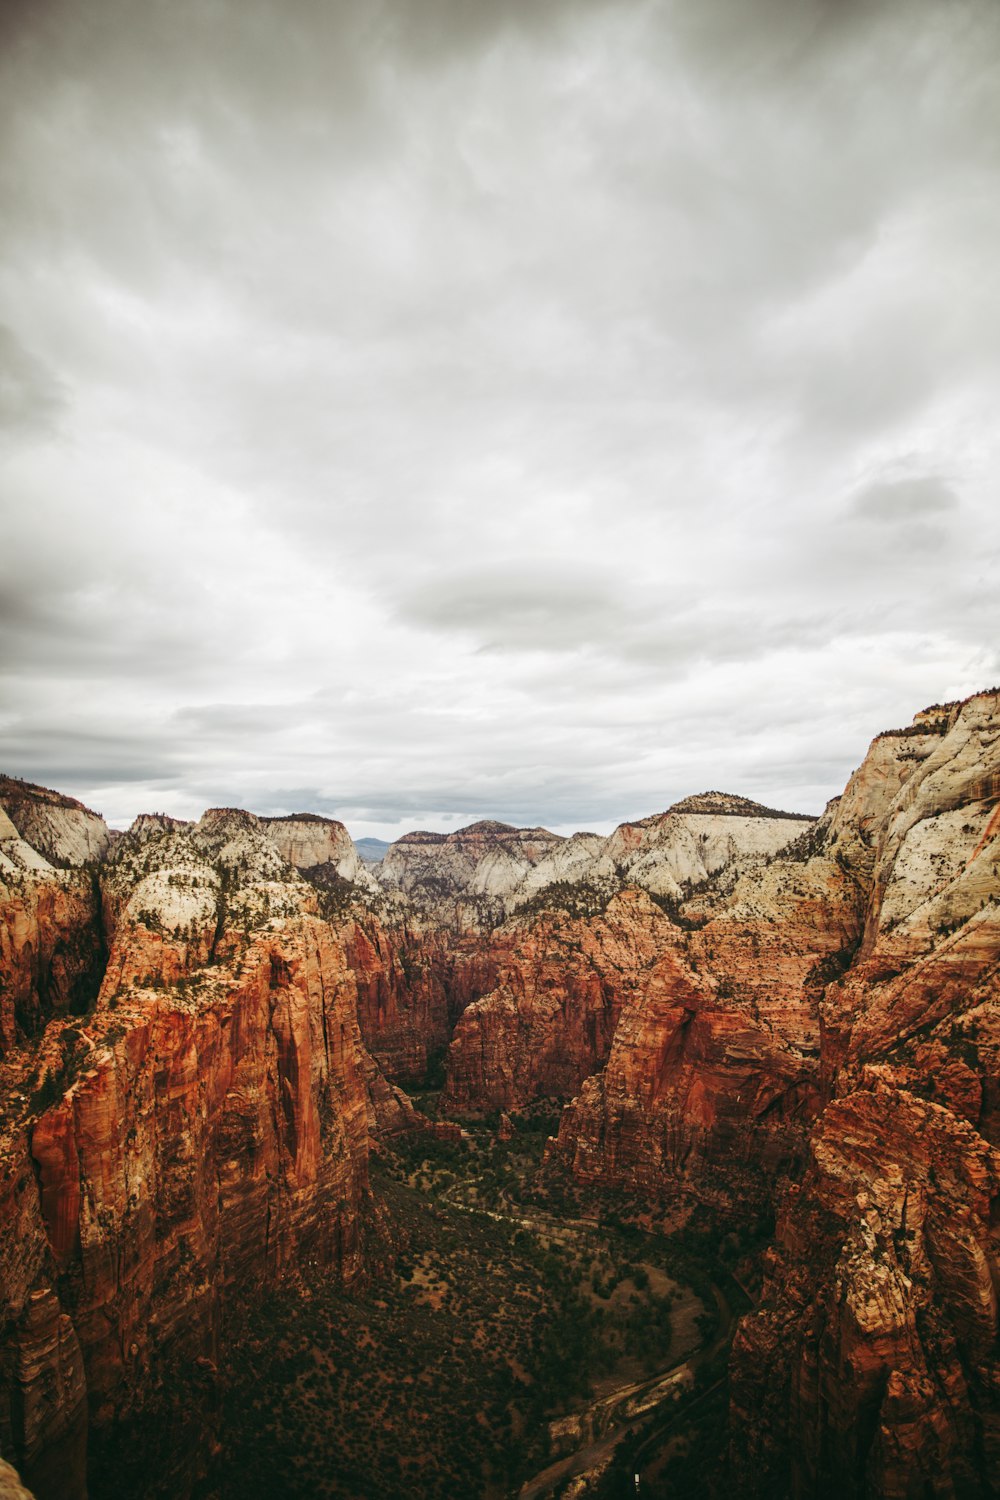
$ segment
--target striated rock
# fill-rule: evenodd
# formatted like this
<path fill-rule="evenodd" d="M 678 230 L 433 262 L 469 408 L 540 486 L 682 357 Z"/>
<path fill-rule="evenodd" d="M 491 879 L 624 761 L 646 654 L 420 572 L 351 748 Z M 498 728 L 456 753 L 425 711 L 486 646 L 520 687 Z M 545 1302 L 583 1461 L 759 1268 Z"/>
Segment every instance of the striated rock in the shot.
<path fill-rule="evenodd" d="M 685 960 L 681 939 L 655 963 L 645 982 L 622 1009 L 605 1069 L 585 1081 L 578 1098 L 565 1110 L 553 1152 L 563 1157 L 580 1180 L 653 1193 L 682 1189 L 723 1204 L 757 1205 L 767 1200 L 771 1183 L 779 1174 L 793 1170 L 804 1151 L 806 1130 L 818 1107 L 816 1068 L 737 1003 L 721 999 L 711 979 L 694 971 Z"/>
<path fill-rule="evenodd" d="M 588 917 L 545 911 L 536 919 L 515 917 L 492 936 L 493 989 L 463 1010 L 449 1049 L 442 1107 L 449 1113 L 477 1113 L 521 1107 L 537 1097 L 569 1097 L 606 1058 L 622 1007 L 642 984 L 657 955 L 671 939 L 671 923 L 643 892 L 628 890 L 610 899 L 604 912 Z"/>
<path fill-rule="evenodd" d="M 99 897 L 93 877 L 82 871 L 54 869 L 40 853 L 20 837 L 12 824 L 0 810 L 0 1057 L 20 1040 L 36 1035 L 48 1018 L 59 1013 L 82 1012 L 95 996 L 100 979 L 104 955 L 98 919 Z"/>
<path fill-rule="evenodd" d="M 0 775 L 0 806 L 21 837 L 55 867 L 72 867 L 101 861 L 109 846 L 110 834 L 103 818 L 74 799 L 48 789 L 7 776 Z M 0 840 L 5 836 L 0 824 Z"/>
<path fill-rule="evenodd" d="M 996 1352 L 1000 1139 L 1000 885 L 997 834 L 1000 823 L 1000 694 L 988 693 L 919 714 L 910 728 L 878 737 L 834 815 L 829 848 L 865 894 L 863 933 L 856 960 L 826 989 L 821 1007 L 823 1084 L 831 1099 L 813 1131 L 810 1171 L 784 1206 L 759 1312 L 743 1322 L 734 1347 L 732 1432 L 735 1472 L 749 1494 L 989 1496 L 1000 1467 L 1000 1374 Z"/>
<path fill-rule="evenodd" d="M 815 1130 L 809 1173 L 781 1216 L 760 1308 L 741 1323 L 734 1345 L 732 1364 L 735 1470 L 743 1494 L 752 1495 L 834 1496 L 988 1495 L 1000 1461 L 1000 1366 L 996 1351 L 998 1247 L 995 1228 L 1000 1198 L 1000 1153 L 951 1112 L 897 1089 L 881 1088 L 832 1101 Z"/>
<path fill-rule="evenodd" d="M 12 1104 L 0 1151 L 5 1223 L 20 1226 L 0 1247 L 0 1360 L 6 1404 L 0 1403 L 0 1441 L 34 1485 L 41 1455 L 56 1453 L 75 1429 L 82 1390 L 98 1428 L 139 1409 L 170 1360 L 214 1359 L 227 1298 L 262 1288 L 303 1257 L 327 1265 L 347 1282 L 362 1274 L 372 1068 L 357 1030 L 355 985 L 343 942 L 316 912 L 317 894 L 285 864 L 254 818 L 219 809 L 192 826 L 161 819 L 142 819 L 114 849 L 103 891 L 111 951 L 96 1010 L 79 1025 L 52 1022 L 38 1051 L 9 1061 L 6 1096 Z M 38 1114 L 31 1101 L 49 1092 L 56 1100 Z M 84 1491 L 66 1479 L 65 1500 Z"/>
<path fill-rule="evenodd" d="M 407 1083 L 422 1083 L 430 1067 L 438 1065 L 457 1018 L 471 1002 L 490 990 L 497 979 L 492 940 L 478 933 L 446 933 L 413 922 L 387 927 L 370 913 L 353 910 L 342 928 L 347 958 L 357 986 L 358 1018 L 364 1042 L 388 1077 Z"/>
<path fill-rule="evenodd" d="M 726 881 L 670 908 L 676 917 L 664 953 L 622 1010 L 604 1072 L 589 1079 L 564 1115 L 554 1150 L 582 1180 L 657 1192 L 685 1190 L 730 1206 L 741 1201 L 756 1207 L 768 1198 L 777 1176 L 792 1170 L 803 1156 L 807 1131 L 821 1104 L 819 1081 L 820 1002 L 825 975 L 847 962 L 859 938 L 863 914 L 858 886 L 822 848 L 830 822 L 797 824 L 800 838 L 776 856 L 765 856 L 741 871 L 741 861 L 723 867 Z"/>
<path fill-rule="evenodd" d="M 367 888 L 371 883 L 363 863 L 346 827 L 338 821 L 313 814 L 303 813 L 286 816 L 262 818 L 260 822 L 264 832 L 284 860 L 301 872 L 329 868 L 343 880 L 363 884 Z"/>
<path fill-rule="evenodd" d="M 8 775 L 0 775 L 0 806 L 20 836 L 56 868 L 68 868 L 83 864 L 95 864 L 102 859 L 111 842 L 111 833 L 102 817 L 74 798 Z M 0 838 L 5 837 L 0 824 Z"/>

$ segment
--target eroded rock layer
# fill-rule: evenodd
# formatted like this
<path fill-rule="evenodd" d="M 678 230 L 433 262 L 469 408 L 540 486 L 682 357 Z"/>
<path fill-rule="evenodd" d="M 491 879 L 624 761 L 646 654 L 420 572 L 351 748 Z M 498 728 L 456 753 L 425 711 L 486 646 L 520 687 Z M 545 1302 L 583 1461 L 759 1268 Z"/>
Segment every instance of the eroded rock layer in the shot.
<path fill-rule="evenodd" d="M 988 1496 L 1000 1471 L 1000 1366 L 997 1359 L 997 1286 L 1000 1281 L 1000 1117 L 997 1109 L 1000 1039 L 1000 815 L 1000 698 L 991 692 L 917 716 L 911 728 L 880 737 L 843 798 L 837 826 L 847 862 L 867 887 L 863 937 L 855 962 L 827 989 L 821 1006 L 823 1082 L 829 1100 L 811 1136 L 809 1171 L 784 1202 L 760 1308 L 742 1324 L 733 1354 L 733 1452 L 735 1476 L 747 1495 L 845 1496 Z"/>
<path fill-rule="evenodd" d="M 629 889 L 613 897 L 602 912 L 580 916 L 553 908 L 529 918 L 515 917 L 491 935 L 492 987 L 462 1011 L 449 1049 L 442 1107 L 452 1114 L 478 1113 L 521 1107 L 540 1097 L 570 1098 L 590 1074 L 605 1062 L 622 1009 L 645 985 L 650 968 L 673 934 L 671 922 L 643 891 Z"/>
<path fill-rule="evenodd" d="M 40 1045 L 7 1059 L 0 1181 L 4 1233 L 0 1255 L 2 1293 L 0 1448 L 12 1454 L 41 1499 L 82 1495 L 86 1413 L 99 1426 L 124 1418 L 150 1397 L 170 1360 L 200 1360 L 212 1370 L 227 1297 L 262 1288 L 302 1257 L 328 1265 L 347 1282 L 362 1273 L 372 1069 L 358 1032 L 355 983 L 339 933 L 318 915 L 316 894 L 279 855 L 255 819 L 224 809 L 188 826 L 160 818 L 142 819 L 115 847 L 104 876 L 104 912 L 110 956 L 96 1007 L 84 1020 L 51 1022 Z"/>
<path fill-rule="evenodd" d="M 778 1199 L 778 1226 L 759 1305 L 741 1326 L 732 1353 L 732 1485 L 746 1496 L 988 1496 L 1000 1466 L 997 1304 L 1000 1196 L 1000 698 L 990 693 L 923 712 L 908 728 L 879 736 L 845 791 L 817 821 L 791 817 L 713 792 L 600 838 L 481 823 L 452 835 L 410 835 L 387 852 L 377 887 L 340 824 L 307 815 L 269 821 L 224 808 L 190 824 L 151 814 L 113 842 L 80 805 L 16 782 L 0 795 L 0 1086 L 0 1223 L 0 1444 L 42 1500 L 83 1496 L 86 1427 L 137 1410 L 174 1358 L 202 1362 L 208 1389 L 228 1297 L 265 1286 L 306 1255 L 348 1281 L 363 1273 L 369 1136 L 427 1128 L 398 1084 L 428 1081 L 445 1062 L 444 1107 L 457 1115 L 519 1108 L 540 1097 L 569 1099 L 552 1153 L 584 1181 L 653 1196 L 698 1198 L 735 1217 Z"/>

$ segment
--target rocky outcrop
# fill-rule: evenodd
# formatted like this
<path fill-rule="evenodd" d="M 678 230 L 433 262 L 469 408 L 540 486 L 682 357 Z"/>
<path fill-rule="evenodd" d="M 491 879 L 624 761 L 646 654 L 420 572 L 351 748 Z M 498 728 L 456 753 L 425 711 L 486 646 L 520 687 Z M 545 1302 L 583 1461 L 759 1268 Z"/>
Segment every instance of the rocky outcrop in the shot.
<path fill-rule="evenodd" d="M 0 1154 L 4 1223 L 18 1228 L 0 1247 L 0 1359 L 5 1397 L 0 1406 L 0 1442 L 42 1499 L 83 1494 L 76 1478 L 54 1491 L 43 1465 L 81 1438 L 84 1400 L 98 1428 L 142 1406 L 172 1359 L 214 1361 L 227 1298 L 263 1287 L 303 1257 L 323 1263 L 348 1282 L 363 1272 L 362 1223 L 366 1202 L 371 1063 L 363 1050 L 356 1021 L 354 979 L 336 931 L 317 915 L 317 894 L 288 867 L 250 815 L 221 809 L 190 825 L 144 818 L 119 842 L 108 865 L 104 899 L 110 954 L 96 1009 L 79 1023 L 52 1022 L 40 1047 L 9 1060 L 5 1084 L 9 1104 Z"/>
<path fill-rule="evenodd" d="M 109 847 L 111 836 L 103 818 L 74 799 L 48 789 L 7 776 L 0 775 L 0 806 L 23 840 L 40 853 L 52 866 L 64 868 L 99 862 Z"/>
<path fill-rule="evenodd" d="M 1000 1152 L 950 1110 L 885 1085 L 831 1102 L 810 1141 L 811 1167 L 781 1216 L 760 1310 L 743 1321 L 732 1352 L 734 1460 L 740 1492 L 749 1495 L 836 1496 L 988 1496 L 1000 1467 L 1000 1363 L 997 1358 L 997 1220 L 1000 1207 Z"/>
<path fill-rule="evenodd" d="M 854 963 L 826 989 L 821 1007 L 823 1084 L 830 1099 L 812 1134 L 809 1171 L 783 1207 L 760 1308 L 741 1325 L 733 1356 L 733 1451 L 736 1474 L 748 1495 L 835 1496 L 990 1496 L 1000 1465 L 1000 1418 L 996 1288 L 1000 1280 L 1000 1110 L 1000 877 L 1000 695 L 991 693 L 924 712 L 909 728 L 879 737 L 835 813 L 830 845 L 867 891 L 862 939 Z"/>
<path fill-rule="evenodd" d="M 643 892 L 628 889 L 612 898 L 603 912 L 584 917 L 553 909 L 530 919 L 516 917 L 492 935 L 493 986 L 461 1012 L 448 1053 L 446 1083 L 441 1103 L 447 1113 L 466 1114 L 521 1107 L 538 1097 L 569 1098 L 586 1077 L 605 1062 L 621 1010 L 644 984 L 650 968 L 671 937 L 670 920 Z"/>
<path fill-rule="evenodd" d="M 329 869 L 343 880 L 368 886 L 370 882 L 362 861 L 346 827 L 338 821 L 313 814 L 303 813 L 279 817 L 261 818 L 260 824 L 267 837 L 288 864 L 302 871 Z"/>
<path fill-rule="evenodd" d="M 104 956 L 99 919 L 99 897 L 95 878 L 87 872 L 54 868 L 40 853 L 20 837 L 13 824 L 0 809 L 0 1058 L 20 1041 L 36 1035 L 52 1015 L 83 1012 L 94 999 L 101 976 Z"/>

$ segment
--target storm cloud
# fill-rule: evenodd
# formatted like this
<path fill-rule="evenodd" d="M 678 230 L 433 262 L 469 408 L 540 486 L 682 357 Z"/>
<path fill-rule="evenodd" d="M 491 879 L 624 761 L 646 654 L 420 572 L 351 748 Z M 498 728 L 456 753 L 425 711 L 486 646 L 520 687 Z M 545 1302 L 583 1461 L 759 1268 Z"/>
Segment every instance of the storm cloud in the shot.
<path fill-rule="evenodd" d="M 192 816 L 212 802 L 333 812 L 360 835 L 495 817 L 600 829 L 713 785 L 810 812 L 839 790 L 874 732 L 1000 678 L 1000 463 L 1000 9 L 990 0 L 852 3 L 848 0 L 605 0 L 321 3 L 48 0 L 5 6 L 0 31 L 0 726 L 3 768 L 76 794 L 121 824 L 146 807 Z"/>

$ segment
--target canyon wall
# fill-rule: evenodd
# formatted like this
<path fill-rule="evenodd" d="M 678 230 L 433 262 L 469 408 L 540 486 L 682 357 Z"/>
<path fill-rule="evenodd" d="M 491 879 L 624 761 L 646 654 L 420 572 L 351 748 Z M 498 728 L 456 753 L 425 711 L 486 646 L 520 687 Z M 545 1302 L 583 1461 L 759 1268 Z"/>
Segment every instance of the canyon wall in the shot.
<path fill-rule="evenodd" d="M 628 889 L 612 897 L 604 908 L 589 915 L 554 909 L 514 917 L 491 934 L 492 987 L 461 1012 L 447 1056 L 446 1080 L 440 1106 L 449 1113 L 474 1114 L 521 1107 L 542 1096 L 563 1099 L 575 1094 L 585 1079 L 605 1062 L 622 1009 L 643 986 L 653 962 L 671 938 L 669 918 L 640 890 Z"/>
<path fill-rule="evenodd" d="M 461 1116 L 522 1107 L 541 1097 L 568 1099 L 550 1155 L 583 1181 L 646 1197 L 702 1199 L 733 1221 L 777 1200 L 777 1228 L 758 1308 L 740 1324 L 731 1359 L 733 1492 L 753 1496 L 987 1496 L 1000 1465 L 997 1299 L 1000 1220 L 1000 698 L 991 693 L 923 712 L 908 728 L 879 735 L 841 797 L 812 821 L 709 792 L 602 838 L 480 824 L 451 835 L 412 834 L 389 849 L 377 882 L 360 864 L 342 824 L 306 815 L 269 820 L 222 808 L 190 824 L 151 814 L 116 839 L 80 804 L 7 780 L 0 807 L 0 1223 L 0 1445 L 41 1499 L 83 1496 L 86 1435 L 140 1409 L 179 1358 L 204 1371 L 206 1413 L 227 1299 L 267 1285 L 307 1256 L 348 1282 L 366 1273 L 366 1223 L 379 1235 L 366 1177 L 370 1135 L 426 1128 L 397 1082 L 422 1083 L 444 1062 L 443 1108 Z"/>
<path fill-rule="evenodd" d="M 845 852 L 857 851 L 868 885 L 862 942 L 852 966 L 826 989 L 821 1006 L 823 1088 L 828 1101 L 810 1138 L 808 1170 L 784 1201 L 759 1309 L 742 1323 L 733 1352 L 733 1464 L 741 1494 L 809 1496 L 988 1496 L 1000 1471 L 1000 1364 L 997 1357 L 997 1287 L 1000 1282 L 1000 873 L 1000 696 L 992 692 L 921 714 L 908 729 L 879 737 L 844 796 L 835 826 Z"/>
<path fill-rule="evenodd" d="M 256 818 L 222 809 L 189 826 L 161 817 L 142 818 L 108 855 L 102 881 L 107 963 L 96 1007 L 80 1020 L 54 1019 L 34 1045 L 11 1049 L 2 1066 L 4 1114 L 0 1144 L 0 1218 L 6 1227 L 0 1250 L 0 1450 L 13 1457 L 41 1500 L 83 1495 L 86 1433 L 126 1419 L 157 1392 L 172 1361 L 200 1362 L 211 1378 L 226 1298 L 259 1290 L 305 1256 L 349 1282 L 364 1273 L 364 1220 L 371 1217 L 367 1170 L 373 1070 L 358 1033 L 355 980 L 341 933 L 317 914 L 317 893 L 285 862 Z M 381 1107 L 395 1102 L 382 1081 Z M 80 911 L 82 931 L 94 914 Z"/>

